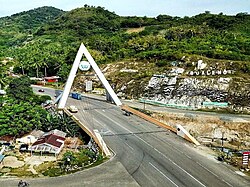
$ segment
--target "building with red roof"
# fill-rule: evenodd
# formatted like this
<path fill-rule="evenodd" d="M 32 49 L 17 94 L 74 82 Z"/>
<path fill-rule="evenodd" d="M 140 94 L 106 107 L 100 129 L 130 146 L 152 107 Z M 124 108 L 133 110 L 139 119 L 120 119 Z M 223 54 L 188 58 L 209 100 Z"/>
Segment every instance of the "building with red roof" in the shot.
<path fill-rule="evenodd" d="M 41 154 L 44 153 L 51 153 L 57 155 L 58 155 L 64 146 L 65 136 L 64 137 L 53 133 L 48 133 L 41 137 L 29 147 L 29 150 L 32 152 L 40 152 Z"/>

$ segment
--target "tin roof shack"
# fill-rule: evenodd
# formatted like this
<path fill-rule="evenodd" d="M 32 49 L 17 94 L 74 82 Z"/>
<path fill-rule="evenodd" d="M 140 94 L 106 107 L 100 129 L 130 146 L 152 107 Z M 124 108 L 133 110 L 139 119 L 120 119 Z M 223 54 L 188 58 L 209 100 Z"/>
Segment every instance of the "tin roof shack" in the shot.
<path fill-rule="evenodd" d="M 20 138 L 18 138 L 16 139 L 16 143 L 26 144 L 30 144 L 28 145 L 32 144 L 38 140 L 38 138 L 40 138 L 44 133 L 43 131 L 39 130 L 34 130 L 32 131 L 28 134 L 25 135 Z"/>
<path fill-rule="evenodd" d="M 3 144 L 8 146 L 12 144 L 14 141 L 14 137 L 7 135 L 3 135 L 5 136 L 1 136 L 0 139 L 0 144 Z"/>

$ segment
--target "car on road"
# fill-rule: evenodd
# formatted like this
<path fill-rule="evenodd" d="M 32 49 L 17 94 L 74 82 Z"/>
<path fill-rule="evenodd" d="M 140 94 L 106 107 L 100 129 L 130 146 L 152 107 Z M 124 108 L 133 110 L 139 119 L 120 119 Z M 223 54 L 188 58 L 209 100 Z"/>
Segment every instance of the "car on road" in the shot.
<path fill-rule="evenodd" d="M 44 89 L 39 89 L 38 92 L 44 92 Z"/>
<path fill-rule="evenodd" d="M 77 113 L 78 111 L 77 107 L 73 105 L 72 105 L 68 107 L 68 110 L 73 113 Z"/>

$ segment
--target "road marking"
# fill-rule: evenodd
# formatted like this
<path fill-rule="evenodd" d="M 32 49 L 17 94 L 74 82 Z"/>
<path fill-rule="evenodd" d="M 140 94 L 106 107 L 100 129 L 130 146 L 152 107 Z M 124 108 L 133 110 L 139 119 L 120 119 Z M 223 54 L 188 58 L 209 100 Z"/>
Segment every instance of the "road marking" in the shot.
<path fill-rule="evenodd" d="M 190 174 L 185 170 L 175 163 L 175 162 L 168 158 L 171 162 L 175 165 L 185 173 L 188 175 L 198 183 L 202 186 L 206 187 L 206 186 L 193 176 Z M 166 156 L 166 158 L 167 158 L 167 157 Z"/>
<path fill-rule="evenodd" d="M 127 146 L 133 150 L 135 149 L 126 142 L 124 142 Z"/>
<path fill-rule="evenodd" d="M 228 182 L 223 179 L 221 180 L 226 183 L 228 185 L 232 187 L 234 186 L 228 183 Z"/>
<path fill-rule="evenodd" d="M 219 177 L 219 176 L 204 166 L 200 163 L 198 162 L 196 162 L 197 164 L 206 170 L 210 173 L 217 177 L 218 179 Z"/>
<path fill-rule="evenodd" d="M 161 174 L 167 179 L 175 186 L 177 187 L 179 186 L 175 183 L 167 176 L 155 166 L 150 162 L 149 163 L 150 165 Z"/>
<path fill-rule="evenodd" d="M 243 172 L 239 171 L 236 171 L 234 172 L 241 176 L 246 176 Z"/>
<path fill-rule="evenodd" d="M 232 185 L 223 179 L 220 178 L 222 177 L 220 177 L 216 174 L 201 164 L 202 163 L 197 162 L 195 162 L 210 173 L 215 176 L 222 181 L 228 185 L 232 187 L 234 186 Z"/>
<path fill-rule="evenodd" d="M 126 130 L 130 133 L 131 133 L 136 137 L 142 141 L 157 152 L 167 159 L 176 166 L 189 176 L 202 186 L 205 187 L 206 187 L 206 186 L 193 176 L 187 172 L 187 171 L 182 168 L 169 158 L 157 149 L 155 148 L 144 140 L 135 134 L 133 134 L 133 132 L 128 129 L 127 128 L 122 126 L 118 123 L 112 119 L 107 116 L 104 116 L 120 127 Z M 102 113 L 101 115 L 103 115 Z"/>
<path fill-rule="evenodd" d="M 216 177 L 220 180 L 227 184 L 228 185 L 232 187 L 233 187 L 231 184 L 226 181 L 222 179 L 221 178 L 221 177 L 216 174 L 204 166 L 200 163 L 196 161 L 196 163 L 206 170 L 210 173 Z M 193 160 L 192 157 L 185 153 L 174 147 L 171 148 L 175 149 L 178 153 L 179 152 L 183 154 L 191 160 Z M 154 137 L 154 138 L 160 140 L 158 141 L 163 141 L 158 137 Z M 169 144 L 167 145 L 172 146 L 167 142 L 164 143 Z M 215 163 L 219 163 L 221 162 L 217 162 Z M 186 144 L 185 144 L 186 146 L 188 145 Z M 154 150 L 156 150 L 155 147 Z"/>
<path fill-rule="evenodd" d="M 183 154 L 190 159 L 191 159 L 191 157 L 185 153 Z"/>
<path fill-rule="evenodd" d="M 117 137 L 122 140 L 122 142 L 126 144 L 130 149 L 134 150 L 135 149 L 126 142 L 123 141 L 125 140 L 121 139 L 123 138 Z M 98 120 L 94 119 L 97 123 L 98 123 L 103 127 L 104 127 Z M 116 134 L 110 130 L 108 131 L 110 131 L 112 135 Z"/>

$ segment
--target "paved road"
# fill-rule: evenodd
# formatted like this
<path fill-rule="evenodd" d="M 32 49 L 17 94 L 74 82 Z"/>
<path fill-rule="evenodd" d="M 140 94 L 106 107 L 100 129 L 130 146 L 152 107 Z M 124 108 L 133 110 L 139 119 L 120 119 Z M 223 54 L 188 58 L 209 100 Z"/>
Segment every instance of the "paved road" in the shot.
<path fill-rule="evenodd" d="M 120 110 L 115 106 L 99 101 L 94 100 L 84 97 L 81 103 L 69 98 L 68 104 L 74 104 L 79 108 L 79 112 L 75 115 L 91 128 L 99 130 L 102 134 L 105 141 L 116 154 L 116 157 L 140 186 L 193 186 L 191 187 L 200 186 L 248 186 L 250 182 L 235 173 L 233 169 L 222 163 L 217 162 L 214 158 L 209 158 L 198 153 L 196 149 L 192 145 L 168 131 L 152 124 L 135 116 L 124 116 Z"/>
<path fill-rule="evenodd" d="M 114 158 L 108 162 L 102 165 L 87 171 L 80 172 L 73 175 L 58 178 L 31 180 L 32 186 L 38 186 L 52 184 L 49 186 L 82 186 L 86 185 L 97 186 L 134 186 L 138 185 L 143 186 L 176 186 L 180 187 L 188 186 L 193 187 L 204 186 L 219 187 L 236 186 L 238 187 L 249 186 L 250 182 L 249 178 L 240 176 L 235 173 L 235 169 L 223 163 L 218 162 L 211 156 L 206 155 L 199 152 L 203 147 L 196 148 L 191 144 L 178 137 L 173 133 L 152 124 L 135 116 L 124 116 L 118 107 L 104 102 L 87 98 L 83 98 L 81 102 L 71 99 L 68 100 L 67 105 L 76 105 L 80 111 L 75 115 L 92 129 L 98 129 L 101 133 L 105 141 L 110 148 L 116 154 Z"/>
<path fill-rule="evenodd" d="M 205 112 L 193 110 L 187 110 L 171 108 L 164 107 L 147 104 L 141 103 L 136 100 L 122 100 L 122 104 L 123 103 L 129 106 L 143 109 L 144 108 L 147 110 L 153 111 L 164 112 L 172 113 L 194 117 L 202 115 L 209 116 L 214 116 L 218 117 L 222 120 L 225 121 L 229 121 L 250 122 L 250 115 L 232 114 L 219 113 L 211 112 Z M 106 98 L 105 96 L 101 96 L 92 94 L 84 94 L 85 97 L 93 98 L 99 100 L 103 100 L 103 102 Z M 45 92 L 41 94 L 50 94 L 53 98 L 55 94 L 55 90 L 53 89 L 44 88 L 45 90 Z M 41 87 L 37 86 L 34 86 L 33 88 L 35 92 L 36 91 Z"/>

